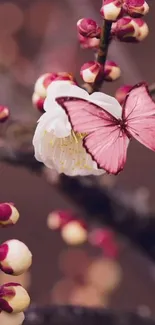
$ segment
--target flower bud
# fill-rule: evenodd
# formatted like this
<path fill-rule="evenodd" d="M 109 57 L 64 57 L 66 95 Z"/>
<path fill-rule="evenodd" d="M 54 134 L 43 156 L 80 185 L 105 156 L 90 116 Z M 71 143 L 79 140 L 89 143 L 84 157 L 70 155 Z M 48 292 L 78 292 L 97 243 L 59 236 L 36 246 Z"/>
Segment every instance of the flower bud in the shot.
<path fill-rule="evenodd" d="M 38 109 L 41 113 L 44 113 L 44 104 L 45 98 L 40 97 L 37 93 L 34 92 L 32 98 L 32 102 L 34 107 Z"/>
<path fill-rule="evenodd" d="M 121 71 L 119 67 L 115 62 L 111 61 L 106 61 L 105 67 L 104 70 L 104 80 L 109 81 L 114 81 L 120 77 L 121 73 Z"/>
<path fill-rule="evenodd" d="M 82 18 L 84 19 L 80 19 L 77 23 L 77 29 L 79 34 L 85 37 L 93 38 L 96 37 L 100 38 L 101 29 L 98 25 L 94 20 L 89 18 L 88 19 L 86 18 Z"/>
<path fill-rule="evenodd" d="M 79 34 L 78 33 L 78 37 L 81 47 L 81 48 L 86 49 L 97 49 L 99 46 L 100 42 L 100 38 L 94 37 L 93 38 L 89 37 L 85 37 Z"/>
<path fill-rule="evenodd" d="M 19 284 L 10 282 L 10 283 L 5 284 L 0 287 L 0 309 L 8 313 L 17 313 L 25 311 L 29 305 L 30 303 L 30 298 L 26 290 Z"/>
<path fill-rule="evenodd" d="M 47 94 L 47 89 L 51 82 L 56 81 L 67 81 L 73 84 L 76 84 L 76 82 L 71 74 L 70 74 L 66 72 L 62 72 L 58 73 L 47 73 L 39 77 L 35 84 L 34 90 L 35 94 L 36 92 L 40 97 L 45 98 Z"/>
<path fill-rule="evenodd" d="M 0 226 L 1 226 L 5 227 L 11 225 L 16 224 L 16 222 L 17 222 L 19 218 L 19 214 L 18 210 L 14 207 L 14 205 L 10 203 L 3 203 L 1 204 L 0 205 Z"/>
<path fill-rule="evenodd" d="M 117 22 L 112 25 L 112 34 L 117 37 L 120 41 L 127 42 L 137 42 L 137 38 L 139 34 L 139 27 L 136 22 L 132 18 L 128 17 L 124 17 L 120 19 Z"/>
<path fill-rule="evenodd" d="M 120 104 L 123 105 L 124 101 L 125 101 L 126 97 L 129 92 L 133 87 L 134 86 L 128 85 L 124 85 L 119 88 L 117 90 L 115 94 L 115 97 Z"/>
<path fill-rule="evenodd" d="M 97 79 L 95 78 L 99 79 L 103 78 L 104 74 L 104 70 L 103 68 L 98 62 L 94 61 L 90 61 L 86 63 L 81 67 L 80 74 L 84 82 L 89 83 L 95 83 L 93 82 Z"/>
<path fill-rule="evenodd" d="M 4 122 L 8 119 L 9 115 L 9 109 L 8 108 L 4 106 L 0 106 L 0 123 Z"/>
<path fill-rule="evenodd" d="M 49 214 L 47 220 L 47 224 L 50 229 L 54 230 L 62 228 L 64 225 L 72 220 L 74 220 L 74 217 L 72 212 L 70 211 L 63 210 L 59 211 L 54 211 Z"/>
<path fill-rule="evenodd" d="M 92 231 L 89 235 L 89 241 L 92 245 L 100 248 L 103 249 L 103 253 L 108 257 L 113 258 L 117 257 L 118 253 L 118 247 L 116 242 L 114 236 L 113 232 L 107 229 L 100 229 L 100 228 Z"/>
<path fill-rule="evenodd" d="M 139 33 L 136 38 L 138 42 L 139 41 L 142 41 L 147 37 L 149 33 L 149 29 L 148 26 L 144 20 L 140 18 L 135 18 L 137 19 L 133 19 L 139 27 Z"/>
<path fill-rule="evenodd" d="M 88 234 L 86 225 L 82 222 L 78 220 L 72 220 L 62 227 L 61 234 L 64 241 L 69 245 L 77 245 L 82 244 L 87 241 Z"/>
<path fill-rule="evenodd" d="M 122 0 L 103 0 L 103 4 L 101 8 L 100 12 L 104 19 L 110 21 L 115 21 L 120 17 L 122 10 Z"/>
<path fill-rule="evenodd" d="M 7 313 L 3 311 L 1 311 L 0 314 L 0 324 L 3 325 L 22 325 L 23 321 L 24 321 L 25 317 L 23 312 L 11 314 Z"/>
<path fill-rule="evenodd" d="M 32 255 L 30 251 L 26 245 L 22 242 L 18 240 L 14 239 L 13 240 L 9 240 L 0 245 L 0 269 L 4 272 L 8 274 L 17 275 L 19 275 L 26 271 L 31 265 L 32 263 Z"/>
<path fill-rule="evenodd" d="M 148 13 L 149 9 L 149 7 L 146 1 L 144 0 L 125 0 L 123 6 L 124 10 L 132 17 L 137 18 L 142 16 Z"/>

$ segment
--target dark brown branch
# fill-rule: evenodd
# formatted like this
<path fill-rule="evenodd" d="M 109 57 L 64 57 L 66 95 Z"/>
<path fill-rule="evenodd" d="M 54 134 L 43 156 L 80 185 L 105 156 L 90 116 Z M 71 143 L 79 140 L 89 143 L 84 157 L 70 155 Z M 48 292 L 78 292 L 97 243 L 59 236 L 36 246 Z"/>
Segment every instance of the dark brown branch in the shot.
<path fill-rule="evenodd" d="M 97 62 L 101 64 L 103 68 L 103 72 L 107 56 L 109 46 L 111 37 L 110 38 L 111 32 L 111 30 L 112 22 L 104 20 L 103 22 L 103 26 L 101 32 L 99 50 L 98 48 L 97 58 Z M 85 83 L 83 86 L 90 94 L 94 92 L 95 91 L 99 91 L 104 81 L 104 76 L 103 79 L 99 78 L 99 80 L 97 77 L 93 85 Z"/>
<path fill-rule="evenodd" d="M 125 312 L 118 313 L 103 309 L 91 308 L 92 309 L 75 306 L 51 306 L 47 307 L 34 307 L 29 309 L 26 313 L 26 318 L 23 325 L 95 325 L 99 324 L 106 325 L 155 325 L 155 321 L 149 318 L 141 317 L 135 313 Z"/>
<path fill-rule="evenodd" d="M 117 199 L 113 191 L 108 191 L 97 183 L 95 178 L 91 186 L 84 185 L 87 184 L 78 177 L 68 177 L 63 174 L 60 178 L 59 189 L 64 193 L 62 194 L 67 195 L 68 199 L 79 208 L 85 213 L 84 215 L 87 221 L 92 223 L 96 221 L 102 225 L 105 225 L 110 227 L 115 231 L 121 234 L 130 240 L 134 244 L 140 248 L 147 256 L 155 261 L 155 219 L 154 215 L 148 215 L 142 218 L 134 209 L 130 208 Z"/>

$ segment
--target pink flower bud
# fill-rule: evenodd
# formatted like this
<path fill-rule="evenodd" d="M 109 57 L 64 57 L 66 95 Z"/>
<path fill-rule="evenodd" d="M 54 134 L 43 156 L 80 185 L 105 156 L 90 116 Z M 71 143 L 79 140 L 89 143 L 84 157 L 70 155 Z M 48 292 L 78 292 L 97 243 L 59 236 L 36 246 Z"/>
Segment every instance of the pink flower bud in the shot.
<path fill-rule="evenodd" d="M 4 106 L 0 106 L 0 123 L 4 122 L 8 119 L 9 115 L 9 109 L 8 108 Z"/>
<path fill-rule="evenodd" d="M 73 76 L 70 74 L 66 72 L 62 72 L 58 73 L 47 73 L 43 75 L 38 78 L 35 84 L 34 91 L 36 93 L 42 98 L 46 98 L 47 93 L 47 89 L 51 82 L 56 81 L 68 81 L 69 83 L 76 84 L 76 82 Z"/>
<path fill-rule="evenodd" d="M 23 321 L 24 321 L 25 317 L 23 312 L 11 314 L 7 313 L 3 311 L 1 311 L 0 314 L 0 324 L 3 325 L 22 325 Z"/>
<path fill-rule="evenodd" d="M 80 74 L 84 82 L 89 83 L 95 83 L 93 82 L 97 79 L 95 78 L 99 79 L 103 78 L 104 74 L 104 70 L 103 68 L 98 62 L 94 61 L 90 61 L 86 63 L 81 67 Z"/>
<path fill-rule="evenodd" d="M 137 37 L 136 36 L 137 41 L 142 41 L 147 37 L 149 33 L 149 29 L 148 26 L 144 20 L 140 18 L 138 18 L 134 19 L 134 20 L 139 27 L 139 33 Z"/>
<path fill-rule="evenodd" d="M 146 1 L 144 0 L 125 0 L 124 3 L 123 7 L 126 12 L 132 17 L 133 17 L 137 18 L 142 16 L 148 13 L 149 9 L 149 7 Z"/>
<path fill-rule="evenodd" d="M 119 88 L 117 90 L 115 94 L 115 97 L 117 100 L 121 105 L 123 104 L 125 100 L 127 95 L 129 92 L 133 87 L 134 86 L 128 85 L 124 85 Z"/>
<path fill-rule="evenodd" d="M 80 34 L 78 34 L 78 38 L 81 46 L 81 48 L 86 49 L 96 49 L 98 48 L 100 43 L 100 39 L 95 37 L 91 38 L 92 37 L 85 37 Z"/>
<path fill-rule="evenodd" d="M 32 98 L 32 102 L 34 107 L 38 109 L 41 113 L 44 113 L 44 104 L 45 98 L 40 97 L 37 93 L 34 92 Z"/>
<path fill-rule="evenodd" d="M 106 61 L 105 67 L 104 70 L 104 80 L 109 81 L 114 81 L 120 77 L 121 73 L 121 71 L 119 67 L 115 62 L 111 61 Z"/>
<path fill-rule="evenodd" d="M 104 19 L 110 21 L 116 21 L 121 15 L 122 11 L 122 7 L 123 3 L 122 0 L 103 0 L 103 4 L 101 8 L 100 12 Z"/>
<path fill-rule="evenodd" d="M 69 245 L 77 245 L 82 244 L 87 241 L 88 234 L 86 224 L 78 220 L 72 220 L 62 227 L 61 234 L 64 241 Z"/>
<path fill-rule="evenodd" d="M 0 309 L 8 313 L 17 313 L 25 311 L 29 305 L 30 303 L 30 298 L 27 292 L 20 284 L 16 283 L 9 283 L 2 285 L 0 288 Z"/>
<path fill-rule="evenodd" d="M 74 220 L 74 216 L 72 212 L 70 211 L 65 210 L 61 210 L 59 211 L 54 211 L 49 214 L 47 220 L 47 224 L 50 229 L 54 230 L 62 228 L 63 226 L 72 220 Z"/>
<path fill-rule="evenodd" d="M 31 265 L 32 263 L 32 255 L 30 251 L 26 245 L 22 242 L 18 240 L 14 239 L 13 240 L 9 240 L 0 245 L 0 269 L 4 272 L 8 274 L 17 275 L 19 275 L 26 271 Z"/>
<path fill-rule="evenodd" d="M 96 37 L 100 38 L 101 29 L 98 25 L 93 19 L 87 18 L 82 18 L 84 19 L 80 19 L 77 23 L 77 29 L 79 34 L 85 37 L 93 38 Z"/>
<path fill-rule="evenodd" d="M 14 207 L 14 205 L 10 203 L 3 203 L 1 204 L 0 205 L 0 226 L 1 226 L 5 227 L 11 225 L 16 224 L 16 222 L 17 222 L 19 218 L 19 214 L 18 210 Z"/>
<path fill-rule="evenodd" d="M 112 258 L 116 258 L 118 254 L 118 247 L 116 242 L 114 236 L 113 232 L 107 229 L 100 229 L 100 228 L 92 231 L 89 235 L 89 242 L 94 246 L 96 246 L 103 249 L 104 254 L 108 257 Z"/>
<path fill-rule="evenodd" d="M 117 22 L 112 25 L 112 34 L 117 37 L 120 41 L 127 42 L 137 42 L 137 38 L 139 33 L 139 27 L 136 22 L 132 18 L 128 17 L 124 17 L 120 19 Z"/>

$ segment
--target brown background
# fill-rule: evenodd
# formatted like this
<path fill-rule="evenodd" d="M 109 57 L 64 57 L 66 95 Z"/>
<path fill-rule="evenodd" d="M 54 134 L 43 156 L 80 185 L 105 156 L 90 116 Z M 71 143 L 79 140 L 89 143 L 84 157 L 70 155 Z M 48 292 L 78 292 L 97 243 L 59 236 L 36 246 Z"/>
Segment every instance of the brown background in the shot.
<path fill-rule="evenodd" d="M 18 5 L 24 16 L 23 23 L 20 29 L 13 36 L 19 48 L 19 53 L 15 61 L 7 67 L 3 65 L 3 57 L 7 57 L 11 52 L 4 55 L 2 46 L 0 46 L 0 60 L 1 64 L 0 83 L 0 94 L 1 102 L 10 106 L 13 115 L 26 119 L 36 120 L 38 115 L 33 108 L 30 100 L 33 90 L 33 85 L 37 77 L 42 73 L 50 71 L 59 71 L 66 70 L 73 71 L 77 76 L 81 64 L 93 56 L 89 51 L 84 52 L 80 50 L 76 38 L 76 29 L 75 24 L 78 19 L 84 16 L 90 16 L 100 21 L 99 10 L 101 1 L 75 0 L 59 0 L 54 1 L 42 0 L 21 0 L 11 2 Z M 1 230 L 1 240 L 15 237 L 25 242 L 33 252 L 34 258 L 31 273 L 32 277 L 30 291 L 33 302 L 47 303 L 49 290 L 55 282 L 61 275 L 57 264 L 60 251 L 66 247 L 58 234 L 47 229 L 46 222 L 47 214 L 53 209 L 69 207 L 69 203 L 53 188 L 47 184 L 46 180 L 32 174 L 28 171 L 20 168 L 16 168 L 1 164 L 0 169 L 0 201 L 14 201 L 20 210 L 21 218 L 17 226 L 11 229 Z M 110 306 L 122 309 L 134 309 L 141 305 L 147 305 L 155 315 L 155 283 L 152 274 L 154 267 L 150 262 L 139 254 L 131 245 L 127 245 L 120 258 L 124 273 L 120 289 L 111 300 Z M 149 84 L 155 81 L 155 67 L 154 63 L 155 51 L 154 32 L 155 28 L 154 23 L 155 1 L 149 0 L 150 12 L 146 19 L 149 25 L 150 31 L 149 38 L 140 44 L 113 44 L 109 52 L 109 57 L 116 60 L 122 68 L 122 78 L 115 84 L 105 84 L 104 91 L 113 95 L 119 84 L 126 83 L 133 84 L 145 79 Z M 155 181 L 155 155 L 134 141 L 130 147 L 128 160 L 124 172 L 116 178 L 118 186 L 132 190 L 144 185 L 149 189 L 151 196 L 151 205 L 154 206 Z M 0 16 L 2 6 L 5 2 L 0 0 Z M 28 59 L 26 67 L 21 59 Z M 6 23 L 4 22 L 0 27 L 1 31 Z"/>

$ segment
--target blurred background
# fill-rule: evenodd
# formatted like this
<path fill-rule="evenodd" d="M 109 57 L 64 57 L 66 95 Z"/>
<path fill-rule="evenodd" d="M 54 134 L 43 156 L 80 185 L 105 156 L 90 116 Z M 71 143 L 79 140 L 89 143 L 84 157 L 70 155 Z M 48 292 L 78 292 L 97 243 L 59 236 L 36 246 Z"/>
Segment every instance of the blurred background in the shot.
<path fill-rule="evenodd" d="M 100 251 L 87 244 L 77 247 L 71 247 L 64 243 L 59 232 L 52 232 L 47 225 L 47 217 L 50 212 L 56 209 L 67 209 L 71 207 L 70 202 L 53 186 L 49 185 L 46 179 L 38 176 L 23 168 L 19 168 L 0 163 L 0 201 L 14 202 L 20 211 L 21 219 L 15 228 L 1 230 L 1 241 L 11 238 L 16 238 L 25 242 L 33 253 L 33 264 L 31 270 L 18 279 L 30 292 L 33 304 L 62 303 L 80 304 L 88 306 L 103 306 L 123 310 L 135 310 L 144 316 L 155 315 L 155 266 L 144 256 L 128 242 L 123 242 L 121 252 L 117 260 L 111 260 Z M 90 17 L 100 22 L 99 8 L 102 0 L 4 0 L 0 0 L 0 103 L 9 106 L 13 117 L 17 117 L 25 121 L 36 122 L 40 114 L 32 106 L 31 98 L 35 81 L 42 73 L 64 71 L 73 72 L 79 81 L 79 68 L 86 61 L 92 58 L 92 52 L 88 50 L 81 50 L 76 37 L 76 21 L 83 17 Z M 138 202 L 142 212 L 155 209 L 154 199 L 155 187 L 155 155 L 134 140 L 130 147 L 128 160 L 124 170 L 118 177 L 100 178 L 100 182 L 103 186 L 114 187 L 129 194 L 124 199 L 128 200 L 137 207 Z M 154 31 L 154 23 L 155 1 L 149 0 L 150 12 L 146 18 L 150 31 L 148 38 L 140 44 L 132 44 L 112 43 L 108 56 L 121 66 L 122 76 L 117 82 L 104 84 L 104 92 L 113 95 L 118 87 L 123 84 L 133 84 L 144 80 L 150 84 L 155 82 L 155 73 L 154 60 L 155 54 Z M 8 277 L 0 272 L 0 283 L 8 282 Z M 136 197 L 139 201 L 134 201 Z"/>

